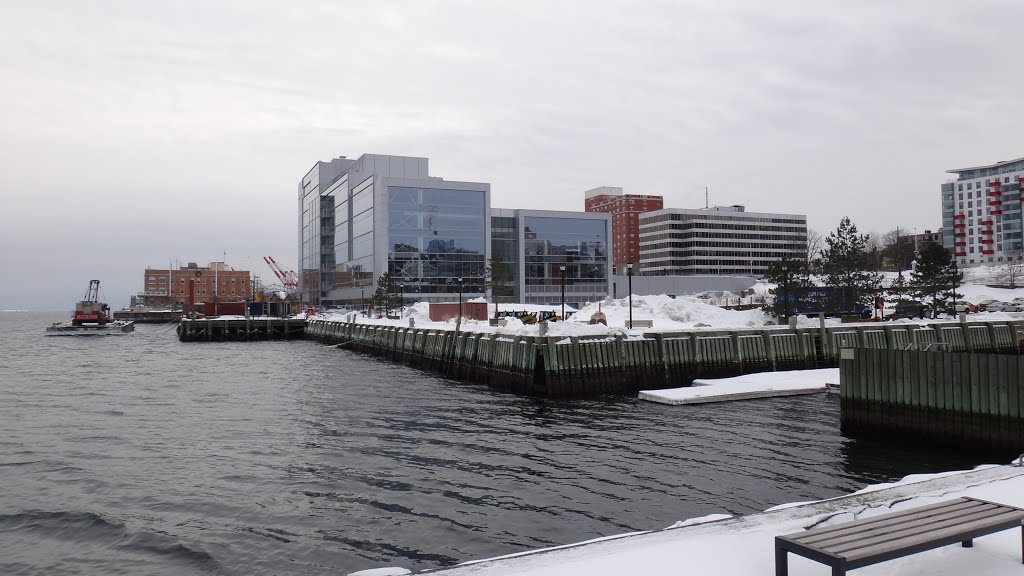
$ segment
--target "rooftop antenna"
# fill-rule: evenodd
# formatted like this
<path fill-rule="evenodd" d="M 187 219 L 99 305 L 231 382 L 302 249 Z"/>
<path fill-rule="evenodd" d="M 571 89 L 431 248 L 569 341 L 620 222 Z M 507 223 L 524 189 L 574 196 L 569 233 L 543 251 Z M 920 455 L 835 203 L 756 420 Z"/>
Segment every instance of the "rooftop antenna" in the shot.
<path fill-rule="evenodd" d="M 705 190 L 705 196 L 706 204 L 705 208 L 708 209 L 709 209 L 708 191 L 708 187 L 706 185 Z"/>

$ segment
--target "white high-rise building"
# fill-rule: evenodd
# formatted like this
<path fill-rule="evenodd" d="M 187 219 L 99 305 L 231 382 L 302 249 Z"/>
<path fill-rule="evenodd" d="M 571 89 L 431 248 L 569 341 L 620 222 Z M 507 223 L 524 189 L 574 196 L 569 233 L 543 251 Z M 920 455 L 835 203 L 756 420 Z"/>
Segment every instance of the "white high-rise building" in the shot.
<path fill-rule="evenodd" d="M 1018 259 L 1022 257 L 1022 230 L 1024 226 L 1022 219 L 1022 186 L 1024 182 L 1024 157 L 989 165 L 949 170 L 948 173 L 956 174 L 957 178 L 941 185 L 943 230 L 953 233 L 943 235 L 943 245 L 955 255 L 958 263 L 963 266 L 975 266 L 983 264 L 997 264 L 1012 258 Z"/>
<path fill-rule="evenodd" d="M 807 224 L 805 215 L 746 212 L 742 205 L 697 209 L 664 209 L 640 214 L 640 274 L 645 275 L 670 276 L 681 275 L 746 275 L 759 276 L 765 274 L 770 263 L 786 258 L 803 258 L 807 244 Z"/>

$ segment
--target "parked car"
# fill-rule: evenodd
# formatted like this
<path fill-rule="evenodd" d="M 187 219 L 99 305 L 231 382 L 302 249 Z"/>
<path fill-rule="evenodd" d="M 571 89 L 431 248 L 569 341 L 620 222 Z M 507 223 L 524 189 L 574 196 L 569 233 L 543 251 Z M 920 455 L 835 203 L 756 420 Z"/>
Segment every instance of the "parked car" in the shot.
<path fill-rule="evenodd" d="M 895 310 L 889 317 L 889 319 L 916 318 L 925 318 L 930 316 L 930 307 L 918 301 L 910 300 L 905 300 L 897 303 Z"/>
<path fill-rule="evenodd" d="M 969 302 L 963 301 L 957 301 L 953 307 L 953 313 L 958 314 L 963 312 L 968 313 L 974 313 L 978 311 L 978 306 Z"/>
<path fill-rule="evenodd" d="M 989 307 L 995 305 L 1000 304 L 999 300 L 989 299 L 990 300 L 985 300 L 978 303 L 978 312 L 984 312 L 989 311 Z"/>
<path fill-rule="evenodd" d="M 987 311 L 998 312 L 1019 312 L 1024 311 L 1024 305 L 1011 302 L 998 302 L 998 303 L 987 306 Z"/>

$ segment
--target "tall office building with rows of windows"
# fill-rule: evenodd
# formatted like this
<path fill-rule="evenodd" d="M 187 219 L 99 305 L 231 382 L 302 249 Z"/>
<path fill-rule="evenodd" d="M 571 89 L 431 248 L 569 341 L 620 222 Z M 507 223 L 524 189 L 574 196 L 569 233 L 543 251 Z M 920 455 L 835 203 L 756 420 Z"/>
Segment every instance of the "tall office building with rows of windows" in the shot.
<path fill-rule="evenodd" d="M 806 252 L 807 238 L 806 215 L 746 212 L 743 206 L 735 205 L 702 209 L 663 209 L 640 215 L 640 273 L 644 275 L 666 276 L 685 275 L 746 275 L 759 276 L 765 274 L 770 263 L 785 258 L 802 258 Z"/>
<path fill-rule="evenodd" d="M 951 170 L 947 173 L 956 174 L 958 178 L 941 185 L 944 246 L 954 254 L 958 263 L 964 267 L 1004 262 L 1011 258 L 1022 258 L 1024 224 L 1022 206 L 1024 195 L 1024 158 L 987 165 Z"/>

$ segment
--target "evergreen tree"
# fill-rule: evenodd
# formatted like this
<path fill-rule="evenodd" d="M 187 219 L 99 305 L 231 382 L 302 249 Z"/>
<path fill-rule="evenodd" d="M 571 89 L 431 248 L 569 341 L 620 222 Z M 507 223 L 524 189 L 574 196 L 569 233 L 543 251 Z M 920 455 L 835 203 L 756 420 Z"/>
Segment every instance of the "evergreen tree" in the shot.
<path fill-rule="evenodd" d="M 798 258 L 786 257 L 781 260 L 770 263 L 763 280 L 768 283 L 776 285 L 768 291 L 771 299 L 767 299 L 762 308 L 764 312 L 774 317 L 793 314 L 805 304 L 809 289 L 815 285 L 811 282 L 807 258 Z"/>
<path fill-rule="evenodd" d="M 378 312 L 378 318 L 382 310 L 387 317 L 395 306 L 399 297 L 396 288 L 393 278 L 390 272 L 386 272 L 378 278 L 376 290 L 371 298 L 371 304 Z"/>
<path fill-rule="evenodd" d="M 831 232 L 825 240 L 826 247 L 822 252 L 823 265 L 826 285 L 832 288 L 831 309 L 839 312 L 850 311 L 858 305 L 870 305 L 881 283 L 881 275 L 871 271 L 867 248 L 869 236 L 858 234 L 857 228 L 848 217 L 844 217 L 835 231 Z"/>
<path fill-rule="evenodd" d="M 907 281 L 901 270 L 886 290 L 887 297 L 889 300 L 897 303 L 906 299 L 905 296 L 911 293 L 912 286 Z"/>
<path fill-rule="evenodd" d="M 963 298 L 955 290 L 963 280 L 963 273 L 958 271 L 949 251 L 939 244 L 931 243 L 924 248 L 918 255 L 916 269 L 912 272 L 910 283 L 913 293 L 922 303 L 931 306 L 934 318 L 940 310 L 948 309 L 951 298 Z"/>

